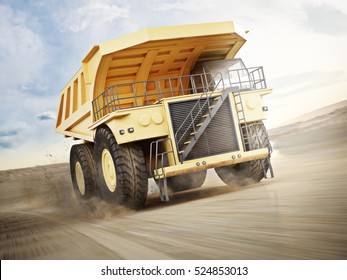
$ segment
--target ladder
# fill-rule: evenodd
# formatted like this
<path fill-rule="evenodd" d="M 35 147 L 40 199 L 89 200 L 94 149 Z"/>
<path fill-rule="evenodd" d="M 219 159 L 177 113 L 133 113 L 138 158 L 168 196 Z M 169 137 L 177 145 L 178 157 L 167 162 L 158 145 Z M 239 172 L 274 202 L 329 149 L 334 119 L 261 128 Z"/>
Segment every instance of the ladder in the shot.
<path fill-rule="evenodd" d="M 248 124 L 245 117 L 243 104 L 240 90 L 233 92 L 233 96 L 236 110 L 239 124 L 242 135 L 243 146 L 245 151 L 248 150 L 252 150 L 257 149 L 263 147 L 267 147 L 269 152 L 269 156 L 265 158 L 265 163 L 262 159 L 260 161 L 264 174 L 264 178 L 266 179 L 268 178 L 266 165 L 267 165 L 271 178 L 274 178 L 274 174 L 270 159 L 270 156 L 272 152 L 272 147 L 265 127 L 262 123 Z M 254 133 L 254 136 L 250 131 L 251 126 L 255 126 L 254 130 L 258 125 L 260 128 L 260 133 Z"/>
<path fill-rule="evenodd" d="M 150 145 L 150 164 L 149 162 L 151 176 L 157 179 L 159 191 L 160 191 L 160 197 L 161 201 L 169 201 L 169 197 L 167 185 L 167 179 L 164 172 L 164 165 L 167 165 L 169 161 L 168 157 L 170 153 L 173 154 L 173 146 L 171 138 L 162 138 L 164 139 L 159 139 L 151 142 Z M 170 149 L 160 152 L 160 144 L 166 144 L 167 141 Z M 152 163 L 153 153 L 155 161 Z M 175 166 L 176 164 L 176 160 L 173 156 Z M 154 169 L 152 168 L 154 163 Z"/>
<path fill-rule="evenodd" d="M 249 150 L 254 150 L 256 146 L 253 138 L 250 137 L 250 130 L 249 126 L 246 121 L 242 99 L 240 90 L 236 90 L 238 91 L 233 91 L 233 95 L 238 121 L 238 122 L 242 136 L 243 145 L 244 151 Z"/>
<path fill-rule="evenodd" d="M 179 149 L 179 158 L 182 163 L 191 151 L 199 139 L 206 129 L 209 124 L 220 108 L 224 101 L 227 97 L 231 91 L 229 88 L 223 91 L 221 95 L 213 98 L 212 96 L 221 84 L 224 90 L 224 86 L 223 77 L 221 73 L 217 73 L 196 102 L 187 115 L 187 116 L 175 133 L 175 137 L 177 145 Z M 211 87 L 213 82 L 214 83 L 212 91 L 208 91 Z M 217 76 L 220 76 L 219 80 L 215 83 Z M 201 103 L 206 97 L 206 100 Z M 193 112 L 199 109 L 196 113 Z M 177 136 L 181 133 L 180 137 Z M 188 127 L 185 129 L 183 128 Z"/>

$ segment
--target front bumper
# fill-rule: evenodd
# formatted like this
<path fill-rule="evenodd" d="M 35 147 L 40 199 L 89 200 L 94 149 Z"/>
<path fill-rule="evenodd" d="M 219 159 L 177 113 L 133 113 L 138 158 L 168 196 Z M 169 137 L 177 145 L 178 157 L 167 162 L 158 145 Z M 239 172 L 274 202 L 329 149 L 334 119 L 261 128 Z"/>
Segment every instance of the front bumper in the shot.
<path fill-rule="evenodd" d="M 188 161 L 175 165 L 164 167 L 154 171 L 154 179 L 162 179 L 166 177 L 170 177 L 184 174 L 194 172 L 200 171 L 212 168 L 221 167 L 254 160 L 258 159 L 265 158 L 270 154 L 267 148 L 255 150 L 244 152 L 238 151 L 209 157 L 196 159 Z"/>

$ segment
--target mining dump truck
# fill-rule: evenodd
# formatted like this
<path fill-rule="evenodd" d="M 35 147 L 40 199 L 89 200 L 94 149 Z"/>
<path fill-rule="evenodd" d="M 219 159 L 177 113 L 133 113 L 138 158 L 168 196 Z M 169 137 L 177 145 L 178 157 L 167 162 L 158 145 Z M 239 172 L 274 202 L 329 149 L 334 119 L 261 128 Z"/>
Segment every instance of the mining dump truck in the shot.
<path fill-rule="evenodd" d="M 236 184 L 241 185 L 262 180 L 268 173 L 273 177 L 270 159 L 272 149 L 263 122 L 266 117 L 267 108 L 263 103 L 263 96 L 272 92 L 267 87 L 262 67 L 247 68 L 241 59 L 234 57 L 246 41 L 247 32 L 232 22 L 211 23 L 146 29 L 94 46 L 82 61 L 82 66 L 61 92 L 56 127 L 56 131 L 75 140 L 83 140 L 71 147 L 70 160 L 71 175 L 75 194 L 82 202 L 98 194 L 103 200 L 135 209 L 143 208 L 147 198 L 149 178 L 154 178 L 159 188 L 161 201 L 168 201 L 171 193 L 200 187 L 204 183 L 207 169 L 214 168 L 221 180 L 229 185 Z"/>

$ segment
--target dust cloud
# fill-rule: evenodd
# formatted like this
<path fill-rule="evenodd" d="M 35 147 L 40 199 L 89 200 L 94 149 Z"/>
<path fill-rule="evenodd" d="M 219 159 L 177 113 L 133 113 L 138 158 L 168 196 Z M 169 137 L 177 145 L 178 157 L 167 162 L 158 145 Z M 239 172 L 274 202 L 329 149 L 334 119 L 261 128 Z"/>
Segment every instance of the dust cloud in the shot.
<path fill-rule="evenodd" d="M 68 164 L 57 164 L 14 170 L 0 171 L 0 259 L 7 259 L 347 259 L 347 227 L 347 157 L 347 107 L 330 110 L 312 118 L 274 129 L 269 131 L 274 150 L 272 161 L 276 178 L 245 186 L 227 186 L 221 181 L 213 170 L 208 171 L 206 182 L 202 187 L 184 192 L 170 193 L 170 203 L 161 203 L 153 183 L 144 211 L 135 212 L 109 204 L 96 197 L 85 203 L 78 203 L 73 192 Z"/>

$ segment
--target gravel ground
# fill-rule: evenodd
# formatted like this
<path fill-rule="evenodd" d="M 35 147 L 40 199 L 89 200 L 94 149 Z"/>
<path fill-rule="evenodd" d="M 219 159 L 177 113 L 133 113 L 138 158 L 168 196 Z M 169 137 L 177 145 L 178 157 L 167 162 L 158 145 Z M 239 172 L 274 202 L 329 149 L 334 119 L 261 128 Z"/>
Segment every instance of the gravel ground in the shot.
<path fill-rule="evenodd" d="M 206 183 L 199 189 L 172 195 L 170 203 L 161 203 L 157 193 L 150 194 L 144 211 L 135 212 L 119 207 L 108 205 L 96 198 L 87 205 L 81 205 L 75 199 L 72 190 L 68 164 L 59 164 L 14 170 L 0 171 L 0 259 L 7 259 L 347 259 L 347 127 L 347 106 L 311 119 L 271 130 L 270 135 L 275 150 L 272 161 L 276 177 L 246 187 L 226 186 L 219 179 L 213 170 L 209 171 Z"/>

